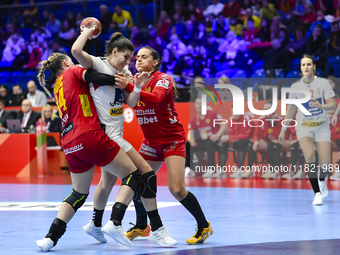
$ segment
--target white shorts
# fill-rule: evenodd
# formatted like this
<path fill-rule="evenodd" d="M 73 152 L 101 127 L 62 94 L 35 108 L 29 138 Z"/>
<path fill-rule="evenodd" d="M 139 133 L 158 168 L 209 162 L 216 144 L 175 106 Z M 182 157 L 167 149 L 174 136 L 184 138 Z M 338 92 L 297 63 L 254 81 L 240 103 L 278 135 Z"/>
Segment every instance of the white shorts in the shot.
<path fill-rule="evenodd" d="M 296 128 L 296 133 L 298 141 L 299 140 L 304 137 L 309 137 L 313 139 L 314 139 L 315 142 L 331 142 L 331 133 L 330 128 L 326 126 L 321 128 L 309 130 L 311 129 L 303 127 Z"/>
<path fill-rule="evenodd" d="M 121 127 L 110 126 L 106 126 L 105 129 L 106 134 L 114 141 L 126 152 L 128 152 L 132 147 L 132 145 L 124 139 L 123 138 L 123 128 Z"/>

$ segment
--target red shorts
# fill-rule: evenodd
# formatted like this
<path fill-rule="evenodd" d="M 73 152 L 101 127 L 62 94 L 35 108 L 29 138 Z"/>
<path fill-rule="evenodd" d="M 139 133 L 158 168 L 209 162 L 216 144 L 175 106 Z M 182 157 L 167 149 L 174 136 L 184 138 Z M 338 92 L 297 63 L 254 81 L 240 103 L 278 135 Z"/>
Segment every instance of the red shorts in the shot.
<path fill-rule="evenodd" d="M 98 129 L 84 133 L 69 143 L 62 147 L 69 167 L 70 172 L 75 173 L 83 173 L 91 169 L 95 165 L 99 166 L 99 167 L 108 165 L 115 157 L 121 148 L 112 140 L 108 137 L 102 129 Z"/>
<path fill-rule="evenodd" d="M 171 143 L 159 145 L 154 145 L 144 138 L 140 147 L 139 152 L 142 157 L 146 160 L 155 161 L 164 161 L 167 157 L 172 156 L 181 156 L 185 158 L 186 156 L 186 145 L 185 147 L 186 142 L 184 139 L 176 141 L 174 141 Z"/>

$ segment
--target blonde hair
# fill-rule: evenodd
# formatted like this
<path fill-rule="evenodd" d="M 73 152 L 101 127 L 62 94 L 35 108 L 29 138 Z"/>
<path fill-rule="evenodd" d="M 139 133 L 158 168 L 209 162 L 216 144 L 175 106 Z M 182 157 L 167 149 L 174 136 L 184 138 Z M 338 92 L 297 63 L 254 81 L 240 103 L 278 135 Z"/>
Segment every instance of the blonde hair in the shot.
<path fill-rule="evenodd" d="M 59 117 L 54 113 L 52 106 L 51 108 L 51 105 L 47 104 L 43 106 L 41 112 L 41 117 L 45 122 L 46 118 L 45 119 L 44 111 L 47 109 L 51 109 L 52 113 L 51 118 L 52 121 L 57 118 Z"/>
<path fill-rule="evenodd" d="M 45 78 L 45 73 L 44 73 L 47 69 L 51 71 L 50 84 L 53 84 L 59 74 L 60 70 L 62 66 L 61 65 L 62 61 L 68 57 L 66 54 L 60 53 L 51 53 L 47 60 L 40 62 L 41 67 L 39 70 L 37 77 L 39 81 L 40 84 L 48 95 L 48 96 L 52 98 L 52 96 L 50 92 L 46 87 Z"/>

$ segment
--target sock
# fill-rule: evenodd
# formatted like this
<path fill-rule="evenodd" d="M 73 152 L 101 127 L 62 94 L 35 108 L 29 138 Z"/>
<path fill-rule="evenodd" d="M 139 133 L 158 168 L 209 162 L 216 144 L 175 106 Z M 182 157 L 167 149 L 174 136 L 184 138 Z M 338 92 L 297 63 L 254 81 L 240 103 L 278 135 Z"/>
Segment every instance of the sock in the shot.
<path fill-rule="evenodd" d="M 136 227 L 140 228 L 141 229 L 145 229 L 147 226 L 147 213 L 141 200 L 140 196 L 138 194 L 138 197 L 137 197 L 133 200 L 136 212 Z"/>
<path fill-rule="evenodd" d="M 111 215 L 111 219 L 109 220 L 112 220 L 115 226 L 120 226 L 126 210 L 128 206 L 120 202 L 116 202 L 113 206 Z"/>
<path fill-rule="evenodd" d="M 92 222 L 93 220 L 94 225 L 97 227 L 101 227 L 102 225 L 102 221 L 104 210 L 99 210 L 95 208 L 94 207 Z"/>
<path fill-rule="evenodd" d="M 49 238 L 54 242 L 54 246 L 56 245 L 59 238 L 64 234 L 66 230 L 66 226 L 67 224 L 63 221 L 57 218 L 55 218 L 49 230 L 49 232 L 45 237 L 45 238 Z"/>
<path fill-rule="evenodd" d="M 324 167 L 320 166 L 320 174 L 319 179 L 320 181 L 324 181 L 326 177 L 329 172 L 329 171 L 328 167 L 322 168 Z"/>
<path fill-rule="evenodd" d="M 148 212 L 147 213 L 149 217 L 150 221 L 151 229 L 151 231 L 154 231 L 158 229 L 163 226 L 162 222 L 158 213 L 158 209 Z"/>
<path fill-rule="evenodd" d="M 209 225 L 199 204 L 195 196 L 190 192 L 188 192 L 187 196 L 181 201 L 180 202 L 194 217 L 196 219 L 198 226 L 198 228 L 207 228 Z"/>
<path fill-rule="evenodd" d="M 309 179 L 309 180 L 314 191 L 314 193 L 320 192 L 318 181 L 317 174 L 318 171 L 317 164 L 316 162 L 312 163 L 306 163 L 306 171 L 308 175 Z M 313 170 L 313 172 L 310 171 Z M 308 170 L 309 168 L 309 172 Z"/>
<path fill-rule="evenodd" d="M 281 161 L 280 155 L 282 147 L 282 145 L 278 143 L 274 143 L 273 148 L 273 152 L 272 156 L 273 166 L 277 166 L 280 167 Z"/>

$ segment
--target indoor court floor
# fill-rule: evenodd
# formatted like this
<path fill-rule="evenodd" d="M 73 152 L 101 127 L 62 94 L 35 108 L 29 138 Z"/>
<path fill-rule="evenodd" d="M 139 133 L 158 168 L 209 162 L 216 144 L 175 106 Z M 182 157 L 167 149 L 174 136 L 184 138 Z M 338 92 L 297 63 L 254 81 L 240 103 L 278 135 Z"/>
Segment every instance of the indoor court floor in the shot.
<path fill-rule="evenodd" d="M 330 191 L 322 206 L 312 206 L 313 194 L 308 180 L 273 180 L 251 179 L 247 180 L 187 178 L 186 183 L 189 190 L 196 195 L 204 211 L 214 230 L 214 234 L 202 245 L 191 246 L 184 241 L 193 235 L 196 227 L 196 223 L 192 216 L 172 196 L 166 186 L 166 172 L 164 167 L 158 175 L 158 195 L 159 211 L 164 225 L 172 237 L 178 241 L 178 245 L 171 248 L 164 248 L 156 245 L 143 238 L 134 240 L 131 247 L 126 247 L 109 238 L 107 244 L 100 244 L 82 230 L 82 226 L 87 224 L 92 216 L 93 197 L 95 189 L 100 177 L 100 172 L 95 173 L 89 196 L 86 203 L 78 212 L 68 225 L 67 230 L 56 246 L 48 252 L 55 254 L 165 254 L 170 255 L 177 254 L 186 255 L 215 254 L 298 255 L 296 254 L 315 255 L 340 254 L 340 181 L 327 181 Z M 21 178 L 0 176 L 0 254 L 43 254 L 34 241 L 42 238 L 46 235 L 52 221 L 56 217 L 61 201 L 70 193 L 71 189 L 69 174 L 42 178 Z M 135 222 L 135 214 L 131 204 L 123 219 L 123 225 L 126 231 L 130 227 L 129 222 Z M 116 185 L 111 195 L 104 217 L 104 225 L 109 218 L 112 205 L 119 186 Z"/>

